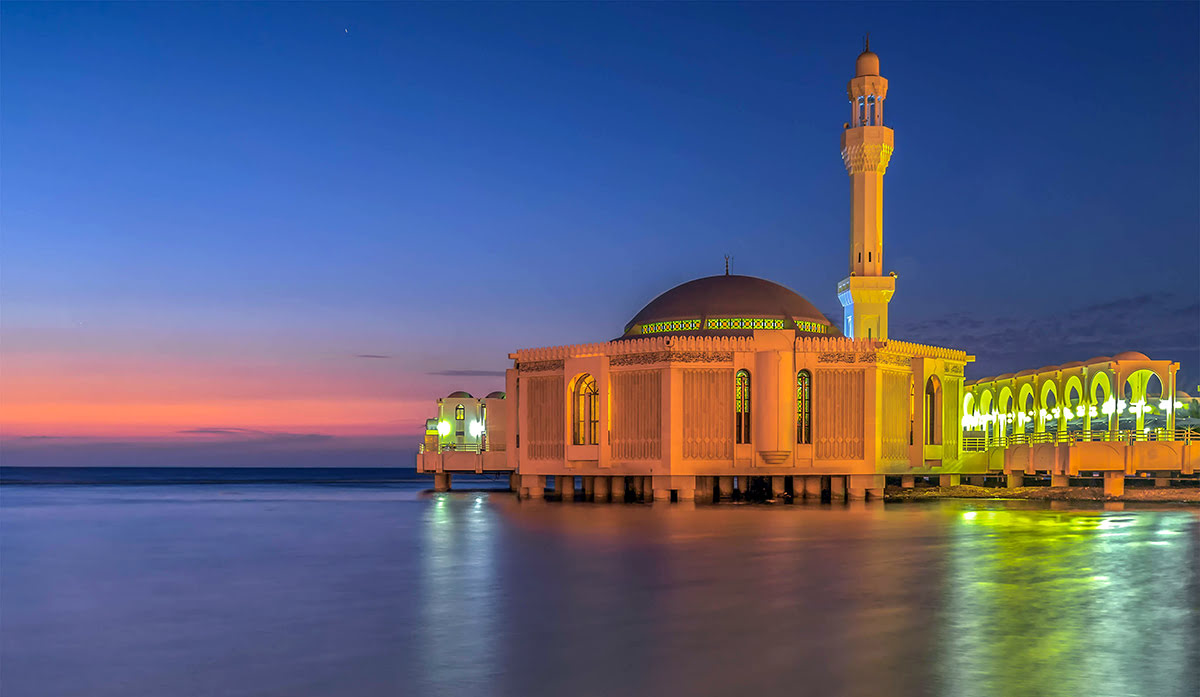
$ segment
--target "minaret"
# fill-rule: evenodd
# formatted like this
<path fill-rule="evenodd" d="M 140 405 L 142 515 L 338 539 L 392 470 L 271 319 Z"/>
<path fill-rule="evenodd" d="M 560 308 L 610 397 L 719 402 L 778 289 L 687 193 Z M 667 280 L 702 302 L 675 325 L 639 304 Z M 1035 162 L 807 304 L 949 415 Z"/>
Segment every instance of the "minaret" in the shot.
<path fill-rule="evenodd" d="M 893 148 L 893 130 L 883 126 L 883 107 L 887 92 L 888 81 L 879 75 L 879 57 L 869 50 L 869 36 L 865 49 L 856 60 L 856 75 L 848 84 L 848 95 L 852 108 L 852 119 L 846 125 L 841 140 L 842 157 L 850 178 L 851 199 L 850 246 L 850 275 L 838 283 L 838 297 L 844 308 L 843 333 L 848 337 L 886 340 L 888 336 L 888 304 L 894 292 L 895 275 L 883 275 L 883 179 Z"/>

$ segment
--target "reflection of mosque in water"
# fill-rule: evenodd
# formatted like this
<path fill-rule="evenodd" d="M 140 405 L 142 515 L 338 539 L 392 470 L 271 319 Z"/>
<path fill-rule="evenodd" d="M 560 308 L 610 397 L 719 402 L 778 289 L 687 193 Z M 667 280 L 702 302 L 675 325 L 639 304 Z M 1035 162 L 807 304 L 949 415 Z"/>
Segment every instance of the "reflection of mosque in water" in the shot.
<path fill-rule="evenodd" d="M 936 476 L 943 485 L 959 484 L 964 476 L 1007 475 L 1010 485 L 1019 485 L 1024 475 L 1042 474 L 1063 487 L 1083 473 L 1102 474 L 1107 494 L 1121 494 L 1126 476 L 1151 475 L 1162 485 L 1172 476 L 1193 475 L 1200 453 L 1190 430 L 1177 428 L 1176 413 L 1190 398 L 1176 391 L 1177 363 L 1133 352 L 966 382 L 964 367 L 975 359 L 962 350 L 897 341 L 889 335 L 888 310 L 897 280 L 883 265 L 883 181 L 893 150 L 894 132 L 882 121 L 889 82 L 879 74 L 879 57 L 868 49 L 859 56 L 847 90 L 852 113 L 841 134 L 841 151 L 851 190 L 848 275 L 836 286 L 844 317 L 835 324 L 798 293 L 764 279 L 728 274 L 697 279 L 668 290 L 645 306 L 613 341 L 515 351 L 504 390 L 478 400 L 460 391 L 438 401 L 438 415 L 429 420 L 416 469 L 434 475 L 436 489 L 449 489 L 452 472 L 510 473 L 512 486 L 522 497 L 541 498 L 548 484 L 573 499 L 579 484 L 588 500 L 712 500 L 757 487 L 776 497 L 879 498 L 889 474 L 911 487 L 915 476 Z"/>

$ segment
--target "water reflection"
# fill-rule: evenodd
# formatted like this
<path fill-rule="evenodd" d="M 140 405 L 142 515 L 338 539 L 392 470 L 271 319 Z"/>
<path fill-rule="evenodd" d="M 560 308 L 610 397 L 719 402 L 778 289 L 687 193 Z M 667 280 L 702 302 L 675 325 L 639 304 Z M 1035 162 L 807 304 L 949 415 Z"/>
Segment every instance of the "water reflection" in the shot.
<path fill-rule="evenodd" d="M 425 678 L 416 687 L 431 691 L 451 677 L 457 689 L 467 692 L 485 693 L 494 675 L 498 674 L 497 653 L 501 648 L 496 625 L 497 583 L 495 562 L 494 509 L 486 505 L 487 495 L 481 492 L 437 493 L 432 496 L 422 521 L 421 579 L 415 598 L 421 604 L 421 619 L 417 641 L 421 673 Z"/>
<path fill-rule="evenodd" d="M 1153 695 L 1200 695 L 1200 516 L 1183 510 L 1065 510 L 1034 502 L 940 502 L 880 506 L 591 505 L 517 501 L 505 494 L 320 486 L 260 488 L 224 486 L 219 489 L 87 487 L 6 491 L 0 514 L 1 693 L 6 697 L 79 694 L 362 695 L 730 695 Z"/>
<path fill-rule="evenodd" d="M 952 539 L 945 611 L 940 642 L 947 693 L 957 695 L 1191 695 L 1196 694 L 1197 620 L 1196 516 L 1183 512 L 1093 513 L 1000 509 L 960 510 L 951 526 Z"/>

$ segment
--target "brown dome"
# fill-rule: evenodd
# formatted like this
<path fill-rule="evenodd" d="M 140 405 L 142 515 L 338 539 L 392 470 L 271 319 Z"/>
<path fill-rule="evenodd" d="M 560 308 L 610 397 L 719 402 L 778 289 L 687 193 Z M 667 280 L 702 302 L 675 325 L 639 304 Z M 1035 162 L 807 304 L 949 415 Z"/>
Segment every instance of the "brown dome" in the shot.
<path fill-rule="evenodd" d="M 670 289 L 647 304 L 625 327 L 625 337 L 647 334 L 659 335 L 684 333 L 695 334 L 734 335 L 749 333 L 754 329 L 792 329 L 803 335 L 841 336 L 841 331 L 808 301 L 784 286 L 760 278 L 737 275 L 717 275 L 693 280 Z"/>
<path fill-rule="evenodd" d="M 879 57 L 869 50 L 866 50 L 860 54 L 856 60 L 856 77 L 869 76 L 880 76 Z"/>

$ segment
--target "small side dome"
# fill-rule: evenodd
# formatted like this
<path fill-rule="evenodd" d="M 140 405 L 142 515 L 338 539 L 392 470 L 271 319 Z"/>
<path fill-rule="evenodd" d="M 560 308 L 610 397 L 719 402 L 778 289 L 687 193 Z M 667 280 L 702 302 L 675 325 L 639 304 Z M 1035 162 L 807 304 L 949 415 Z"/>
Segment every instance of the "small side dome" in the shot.
<path fill-rule="evenodd" d="M 856 77 L 871 76 L 876 76 L 880 75 L 879 57 L 868 49 L 862 52 L 858 57 L 856 61 Z"/>
<path fill-rule="evenodd" d="M 1005 373 L 1007 374 L 1002 374 L 996 377 L 995 380 L 998 381 L 1008 379 L 1013 377 L 1015 376 L 1011 373 Z"/>
<path fill-rule="evenodd" d="M 1098 356 L 1087 360 L 1085 363 L 1088 364 L 1104 363 L 1109 362 L 1113 358 L 1106 356 Z"/>
<path fill-rule="evenodd" d="M 455 391 L 449 394 L 446 398 L 462 398 L 469 399 L 473 398 L 472 395 L 467 392 L 459 390 L 460 391 Z"/>
<path fill-rule="evenodd" d="M 1074 361 L 1058 366 L 1063 369 L 1078 367 L 1085 365 L 1081 362 L 1077 361 Z"/>
<path fill-rule="evenodd" d="M 485 399 L 505 399 L 507 394 L 503 391 L 494 391 L 486 395 Z"/>
<path fill-rule="evenodd" d="M 1191 396 L 1187 393 L 1181 390 L 1176 392 L 1175 397 L 1177 399 L 1191 399 Z"/>
<path fill-rule="evenodd" d="M 1037 371 L 1030 369 L 1020 371 L 1015 374 L 1015 377 L 1022 377 L 1032 375 L 1039 371 Z"/>
<path fill-rule="evenodd" d="M 1127 351 L 1115 355 L 1112 359 L 1119 360 L 1150 360 L 1148 356 L 1142 353 L 1134 351 Z"/>

